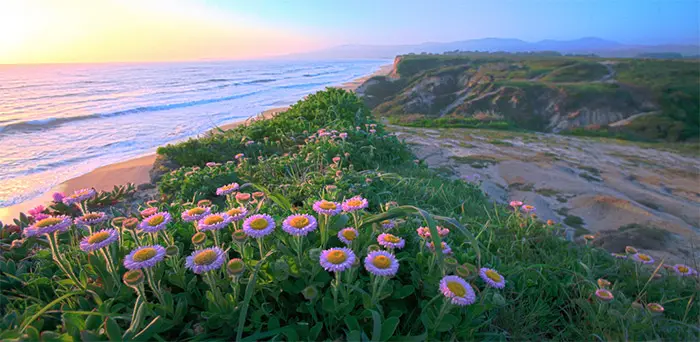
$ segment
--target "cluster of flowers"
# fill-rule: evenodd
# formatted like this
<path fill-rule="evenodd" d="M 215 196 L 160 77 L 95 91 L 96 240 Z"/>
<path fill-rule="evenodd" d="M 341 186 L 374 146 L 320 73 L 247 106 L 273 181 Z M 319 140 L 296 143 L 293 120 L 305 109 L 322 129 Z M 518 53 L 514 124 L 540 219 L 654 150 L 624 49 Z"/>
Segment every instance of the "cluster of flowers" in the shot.
<path fill-rule="evenodd" d="M 527 214 L 533 213 L 537 210 L 534 206 L 525 204 L 521 201 L 512 201 L 508 204 L 515 210 L 519 210 Z"/>

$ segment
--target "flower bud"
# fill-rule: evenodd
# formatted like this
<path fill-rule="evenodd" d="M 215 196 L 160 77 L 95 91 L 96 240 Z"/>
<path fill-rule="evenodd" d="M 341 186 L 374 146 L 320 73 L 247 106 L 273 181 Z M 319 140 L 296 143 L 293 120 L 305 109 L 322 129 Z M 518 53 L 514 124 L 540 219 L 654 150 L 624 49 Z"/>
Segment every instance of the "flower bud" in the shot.
<path fill-rule="evenodd" d="M 197 202 L 197 206 L 206 207 L 208 207 L 212 205 L 212 202 L 210 200 L 206 199 L 203 199 Z"/>
<path fill-rule="evenodd" d="M 646 306 L 647 310 L 648 310 L 653 314 L 661 314 L 665 311 L 664 307 L 660 304 L 658 303 L 648 303 Z"/>
<path fill-rule="evenodd" d="M 111 222 L 113 227 L 118 227 L 122 226 L 123 222 L 127 219 L 124 217 L 114 217 Z"/>
<path fill-rule="evenodd" d="M 126 272 L 123 276 L 123 282 L 128 286 L 135 287 L 141 285 L 144 281 L 144 276 L 143 272 L 139 269 L 135 269 L 137 270 L 131 270 Z"/>
<path fill-rule="evenodd" d="M 197 246 L 201 246 L 205 244 L 207 240 L 206 234 L 203 232 L 198 232 L 194 234 L 191 239 L 192 243 Z"/>
<path fill-rule="evenodd" d="M 173 245 L 166 247 L 166 255 L 170 257 L 172 257 L 177 256 L 179 252 L 179 248 L 177 246 Z"/>
<path fill-rule="evenodd" d="M 455 272 L 459 277 L 465 278 L 469 277 L 471 272 L 470 271 L 469 267 L 468 267 L 464 265 L 458 265 Z"/>
<path fill-rule="evenodd" d="M 143 218 L 146 218 L 151 216 L 157 212 L 158 212 L 158 208 L 156 207 L 150 207 L 141 211 L 140 213 Z"/>
<path fill-rule="evenodd" d="M 595 239 L 595 236 L 593 235 L 587 234 L 589 235 L 584 235 L 583 238 L 587 241 L 589 241 Z"/>
<path fill-rule="evenodd" d="M 610 286 L 611 286 L 611 282 L 605 279 L 601 278 L 600 277 L 597 281 L 599 287 L 602 288 L 606 288 Z"/>
<path fill-rule="evenodd" d="M 132 217 L 125 219 L 122 223 L 122 227 L 125 229 L 131 230 L 135 229 L 138 225 L 139 222 L 138 219 Z"/>
<path fill-rule="evenodd" d="M 238 258 L 235 258 L 228 261 L 226 268 L 227 273 L 231 276 L 237 276 L 241 275 L 244 271 L 245 269 L 245 265 L 242 259 Z"/>
<path fill-rule="evenodd" d="M 373 244 L 368 246 L 368 252 L 372 252 L 379 251 L 380 249 L 379 245 Z"/>
<path fill-rule="evenodd" d="M 456 267 L 458 265 L 458 261 L 453 257 L 449 257 L 444 259 L 444 262 L 447 267 L 452 268 Z"/>
<path fill-rule="evenodd" d="M 254 192 L 252 195 L 254 199 L 259 200 L 263 198 L 264 198 L 265 195 L 264 192 L 263 192 L 257 191 L 259 192 Z"/>
<path fill-rule="evenodd" d="M 338 163 L 342 160 L 341 159 L 339 156 L 335 156 L 337 157 L 332 158 L 332 161 L 337 164 Z"/>
<path fill-rule="evenodd" d="M 556 223 L 552 220 L 550 219 L 546 221 L 546 223 L 548 226 L 552 226 Z"/>
<path fill-rule="evenodd" d="M 631 246 L 626 246 L 625 248 L 625 252 L 629 254 L 634 254 L 638 253 L 638 250 L 635 248 Z"/>
<path fill-rule="evenodd" d="M 338 177 L 342 177 L 343 176 L 343 172 L 341 170 L 337 170 L 335 174 L 337 178 Z"/>
<path fill-rule="evenodd" d="M 302 290 L 302 293 L 305 299 L 308 300 L 312 300 L 316 298 L 318 294 L 318 290 L 313 286 L 309 286 Z"/>
<path fill-rule="evenodd" d="M 242 230 L 239 229 L 239 230 L 234 231 L 234 233 L 232 235 L 233 240 L 239 243 L 243 243 L 247 238 L 247 234 Z"/>
<path fill-rule="evenodd" d="M 320 258 L 321 252 L 322 252 L 320 248 L 314 248 L 309 250 L 309 258 L 310 256 L 311 260 L 316 260 L 317 262 Z"/>
<path fill-rule="evenodd" d="M 247 193 L 238 193 L 234 196 L 236 200 L 239 204 L 244 205 L 249 202 L 251 198 L 251 194 Z"/>

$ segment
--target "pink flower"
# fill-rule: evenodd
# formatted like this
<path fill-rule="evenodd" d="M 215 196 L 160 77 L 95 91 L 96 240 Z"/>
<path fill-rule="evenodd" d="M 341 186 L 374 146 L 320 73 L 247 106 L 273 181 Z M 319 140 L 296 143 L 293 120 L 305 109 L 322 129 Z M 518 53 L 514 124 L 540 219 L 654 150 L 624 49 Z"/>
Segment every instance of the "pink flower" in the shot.
<path fill-rule="evenodd" d="M 44 212 L 45 211 L 45 207 L 41 205 L 39 205 L 29 210 L 28 213 L 31 216 L 37 216 L 37 214 L 40 214 Z"/>
<path fill-rule="evenodd" d="M 62 192 L 54 192 L 52 196 L 54 202 L 62 202 L 63 198 L 65 198 L 65 194 Z"/>

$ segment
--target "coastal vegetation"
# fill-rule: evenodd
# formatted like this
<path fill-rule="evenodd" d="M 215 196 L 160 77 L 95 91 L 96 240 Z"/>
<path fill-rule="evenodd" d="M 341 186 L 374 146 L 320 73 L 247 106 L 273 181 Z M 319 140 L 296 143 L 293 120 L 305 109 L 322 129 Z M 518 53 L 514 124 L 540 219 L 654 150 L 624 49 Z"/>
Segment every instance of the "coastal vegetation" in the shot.
<path fill-rule="evenodd" d="M 158 149 L 161 164 L 157 198 L 141 204 L 138 212 L 107 205 L 130 200 L 131 187 L 104 194 L 88 189 L 70 195 L 56 194 L 52 204 L 35 209 L 11 223 L 0 224 L 0 340 L 83 340 L 346 340 L 350 341 L 493 340 L 697 340 L 700 336 L 697 273 L 691 265 L 666 265 L 663 260 L 629 245 L 624 254 L 612 254 L 591 246 L 595 235 L 573 242 L 557 222 L 540 222 L 532 204 L 512 202 L 508 207 L 489 202 L 476 183 L 449 179 L 430 169 L 378 120 L 355 94 L 339 89 L 329 89 L 310 95 L 273 118 Z M 599 77 L 599 71 L 582 62 L 580 69 L 551 77 Z M 558 68 L 545 62 L 532 68 Z M 411 73 L 411 62 L 398 69 Z"/>
<path fill-rule="evenodd" d="M 441 55 L 410 55 L 398 56 L 395 61 L 395 71 L 392 75 L 375 77 L 365 85 L 364 93 L 367 105 L 378 115 L 388 118 L 390 123 L 416 127 L 446 127 L 516 129 L 579 135 L 603 136 L 638 141 L 697 141 L 700 136 L 700 89 L 697 84 L 700 77 L 700 63 L 696 60 L 618 59 L 589 56 L 565 56 L 544 53 L 524 54 L 464 52 Z"/>

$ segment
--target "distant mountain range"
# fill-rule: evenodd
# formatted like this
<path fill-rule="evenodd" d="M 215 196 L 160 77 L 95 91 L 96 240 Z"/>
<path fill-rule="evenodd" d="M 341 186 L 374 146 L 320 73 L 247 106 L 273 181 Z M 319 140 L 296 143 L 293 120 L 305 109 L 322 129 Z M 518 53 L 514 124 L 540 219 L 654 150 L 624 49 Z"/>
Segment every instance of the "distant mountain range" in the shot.
<path fill-rule="evenodd" d="M 343 45 L 315 51 L 282 56 L 282 58 L 309 59 L 336 59 L 349 58 L 390 59 L 398 55 L 412 53 L 440 53 L 457 50 L 461 51 L 506 52 L 521 52 L 554 51 L 564 54 L 594 54 L 604 57 L 635 57 L 641 54 L 671 53 L 686 56 L 700 56 L 700 46 L 691 44 L 685 45 L 676 44 L 656 45 L 630 45 L 594 37 L 587 37 L 574 40 L 544 40 L 536 42 L 528 42 L 518 39 L 491 38 L 477 39 L 443 43 L 437 42 L 430 42 L 414 45 Z"/>

